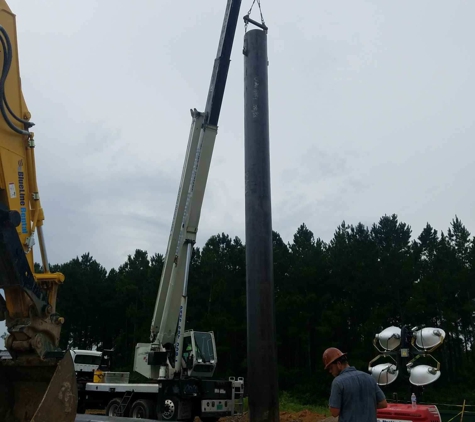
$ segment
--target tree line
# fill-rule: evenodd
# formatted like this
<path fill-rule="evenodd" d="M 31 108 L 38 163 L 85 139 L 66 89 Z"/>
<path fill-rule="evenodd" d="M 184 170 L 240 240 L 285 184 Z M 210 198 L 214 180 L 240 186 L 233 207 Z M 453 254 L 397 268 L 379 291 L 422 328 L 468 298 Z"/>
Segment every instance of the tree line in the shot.
<path fill-rule="evenodd" d="M 424 398 L 458 402 L 465 398 L 475 401 L 470 375 L 475 368 L 474 338 L 475 330 L 475 240 L 460 220 L 455 216 L 446 232 L 439 232 L 428 223 L 417 238 L 413 237 L 410 226 L 398 220 L 396 215 L 382 216 L 373 226 L 342 224 L 336 228 L 333 238 L 327 243 L 316 237 L 304 223 L 300 226 L 289 243 L 285 243 L 278 233 L 273 232 L 275 310 L 280 389 L 291 392 L 304 403 L 315 403 L 327 399 L 331 377 L 323 371 L 321 358 L 324 348 L 335 346 L 348 353 L 351 364 L 362 370 L 367 370 L 368 363 L 377 353 L 372 344 L 375 335 L 387 326 L 418 325 L 440 327 L 446 331 L 445 343 L 434 355 L 441 363 L 442 377 L 426 389 Z M 115 348 L 115 369 L 131 370 L 136 342 L 149 342 L 150 326 L 164 258 L 161 254 L 150 256 L 144 250 L 136 250 L 121 266 L 108 272 L 88 253 L 51 268 L 65 274 L 67 280 L 58 293 L 58 311 L 66 318 L 60 343 L 62 347 L 93 348 Z M 202 248 L 194 248 L 189 279 L 187 327 L 202 331 L 214 331 L 218 350 L 218 376 L 245 376 L 249 363 L 246 356 L 246 283 L 245 246 L 239 238 L 222 233 L 211 237 Z M 398 381 L 384 389 L 389 398 L 393 390 L 405 394 L 409 384 L 406 377 L 400 376 Z"/>

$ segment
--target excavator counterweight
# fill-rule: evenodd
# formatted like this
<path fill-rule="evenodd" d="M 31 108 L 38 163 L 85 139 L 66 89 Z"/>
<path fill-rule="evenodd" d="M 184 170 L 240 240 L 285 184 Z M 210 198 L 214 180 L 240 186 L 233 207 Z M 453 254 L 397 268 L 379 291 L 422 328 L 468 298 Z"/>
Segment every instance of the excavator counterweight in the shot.
<path fill-rule="evenodd" d="M 34 125 L 30 121 L 30 115 L 22 94 L 19 65 L 15 16 L 4 0 L 0 0 L 0 286 L 5 296 L 0 295 L 0 321 L 5 320 L 8 332 L 5 344 L 12 359 L 0 359 L 0 422 L 71 422 L 75 419 L 77 404 L 77 388 L 74 368 L 70 354 L 62 352 L 59 348 L 60 331 L 64 320 L 56 311 L 56 299 L 58 286 L 65 280 L 63 274 L 50 272 L 45 246 L 43 227 L 44 214 L 41 206 L 36 177 L 34 134 L 29 129 Z M 34 270 L 33 248 L 36 236 L 38 237 L 44 273 L 36 274 Z"/>

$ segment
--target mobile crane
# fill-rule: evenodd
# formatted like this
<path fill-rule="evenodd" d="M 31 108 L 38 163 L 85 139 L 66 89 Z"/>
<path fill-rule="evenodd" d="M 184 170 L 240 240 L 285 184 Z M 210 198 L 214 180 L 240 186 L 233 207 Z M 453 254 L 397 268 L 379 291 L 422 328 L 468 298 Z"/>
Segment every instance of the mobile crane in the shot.
<path fill-rule="evenodd" d="M 134 370 L 153 382 L 144 384 L 114 383 L 103 382 L 86 384 L 85 388 L 80 388 L 79 408 L 83 411 L 91 403 L 106 404 L 106 414 L 110 416 L 127 416 L 145 418 L 156 417 L 160 420 L 192 420 L 197 415 L 204 421 L 215 421 L 220 417 L 234 414 L 235 397 L 243 395 L 243 379 L 212 380 L 217 362 L 215 338 L 212 332 L 199 332 L 185 329 L 188 279 L 191 258 L 197 233 L 203 199 L 211 161 L 230 60 L 241 0 L 228 0 L 221 34 L 204 112 L 191 111 L 192 121 L 184 165 L 156 302 L 152 318 L 150 343 L 138 343 L 135 351 Z"/>
<path fill-rule="evenodd" d="M 0 113 L 0 289 L 4 289 L 4 297 L 0 294 L 0 320 L 5 320 L 9 334 L 5 343 L 12 359 L 0 359 L 0 420 L 4 422 L 41 422 L 54 421 L 71 422 L 75 419 L 77 394 L 74 368 L 70 353 L 64 354 L 58 347 L 61 328 L 64 321 L 56 312 L 56 299 L 58 287 L 64 280 L 63 274 L 50 272 L 47 258 L 43 228 L 44 213 L 41 206 L 36 177 L 34 135 L 30 130 L 33 124 L 22 93 L 20 77 L 15 16 L 5 1 L 0 0 Z M 38 237 L 44 273 L 34 273 L 33 248 L 35 241 L 35 233 Z"/>

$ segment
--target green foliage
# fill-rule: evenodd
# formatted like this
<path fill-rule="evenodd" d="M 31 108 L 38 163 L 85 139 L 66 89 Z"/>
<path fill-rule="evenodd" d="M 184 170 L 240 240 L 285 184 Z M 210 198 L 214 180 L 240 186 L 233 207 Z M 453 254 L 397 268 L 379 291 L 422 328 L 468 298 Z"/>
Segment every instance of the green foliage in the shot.
<path fill-rule="evenodd" d="M 231 239 L 228 235 L 223 234 L 210 237 L 201 251 L 196 249 L 189 280 L 189 298 L 187 326 L 202 331 L 214 331 L 219 359 L 218 376 L 245 375 L 244 363 L 246 355 L 245 341 L 246 337 L 246 296 L 245 273 L 245 250 L 240 238 Z"/>
<path fill-rule="evenodd" d="M 325 408 L 332 377 L 322 370 L 321 359 L 324 348 L 335 346 L 349 353 L 350 363 L 361 370 L 366 370 L 368 362 L 377 354 L 372 345 L 374 334 L 389 325 L 416 325 L 441 326 L 447 333 L 444 346 L 434 354 L 442 366 L 442 378 L 425 390 L 424 399 L 460 402 L 460 397 L 475 400 L 471 393 L 469 376 L 475 369 L 474 341 L 475 335 L 475 240 L 456 216 L 446 233 L 437 231 L 428 224 L 417 238 L 413 240 L 411 228 L 393 215 L 384 216 L 372 226 L 341 224 L 328 244 L 317 238 L 304 223 L 298 228 L 291 242 L 286 245 L 278 233 L 273 232 L 275 303 L 280 385 L 282 410 L 294 411 L 300 407 L 322 404 Z M 163 255 L 148 256 L 145 251 L 137 250 L 117 269 L 108 272 L 88 254 L 51 269 L 65 273 L 66 283 L 59 289 L 58 310 L 66 319 L 61 340 L 62 346 L 115 348 L 115 368 L 122 370 L 132 370 L 135 343 L 149 341 L 150 324 L 163 266 Z M 218 350 L 218 376 L 246 376 L 247 368 L 246 280 L 245 247 L 241 240 L 222 233 L 211 237 L 202 249 L 194 248 L 189 279 L 187 327 L 215 333 Z M 399 381 L 385 390 L 389 399 L 395 391 L 406 400 L 409 383 L 401 376 Z"/>
<path fill-rule="evenodd" d="M 76 258 L 65 264 L 58 266 L 52 266 L 51 271 L 59 271 L 63 273 L 68 281 L 67 288 L 59 288 L 58 299 L 58 312 L 66 317 L 62 331 L 61 344 L 63 348 L 73 345 L 80 348 L 90 349 L 94 345 L 100 344 L 104 334 L 107 330 L 107 318 L 104 312 L 103 302 L 111 296 L 107 294 L 109 281 L 106 270 L 88 254 L 84 254 L 80 258 Z"/>
<path fill-rule="evenodd" d="M 280 394 L 279 401 L 279 405 L 280 411 L 293 412 L 301 412 L 299 411 L 307 410 L 318 413 L 325 416 L 330 416 L 329 407 L 322 404 L 318 405 L 302 401 L 299 397 L 284 391 Z"/>
<path fill-rule="evenodd" d="M 149 336 L 150 322 L 156 297 L 163 260 L 162 255 L 155 255 L 149 260 L 146 252 L 137 249 L 133 257 L 129 255 L 127 260 L 118 270 L 112 269 L 109 273 L 88 254 L 51 269 L 62 272 L 68 281 L 59 289 L 58 300 L 58 312 L 65 317 L 61 340 L 61 347 L 74 347 L 84 349 L 99 348 L 115 348 L 114 361 L 117 368 L 131 371 L 135 346 L 138 341 L 147 341 Z"/>

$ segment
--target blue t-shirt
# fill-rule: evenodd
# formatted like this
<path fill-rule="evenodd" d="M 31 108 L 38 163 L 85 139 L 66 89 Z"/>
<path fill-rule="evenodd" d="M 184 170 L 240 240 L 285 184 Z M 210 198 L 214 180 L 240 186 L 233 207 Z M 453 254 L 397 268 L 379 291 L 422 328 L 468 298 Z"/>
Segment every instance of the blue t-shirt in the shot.
<path fill-rule="evenodd" d="M 351 366 L 346 368 L 332 381 L 331 394 L 328 406 L 340 409 L 339 422 L 377 422 L 376 412 L 377 404 L 386 399 L 384 394 L 374 379 L 368 374 L 357 370 Z"/>

